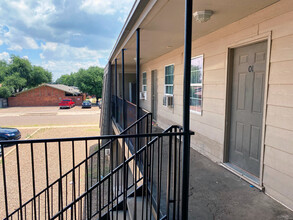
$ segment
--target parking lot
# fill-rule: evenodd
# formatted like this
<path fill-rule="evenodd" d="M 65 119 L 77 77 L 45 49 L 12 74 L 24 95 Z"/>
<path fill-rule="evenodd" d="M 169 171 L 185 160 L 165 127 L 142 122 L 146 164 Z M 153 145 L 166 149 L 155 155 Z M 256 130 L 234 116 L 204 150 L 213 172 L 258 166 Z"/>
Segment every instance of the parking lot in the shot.
<path fill-rule="evenodd" d="M 0 109 L 0 127 L 13 127 L 19 129 L 22 135 L 21 139 L 44 139 L 74 137 L 98 136 L 100 132 L 99 124 L 100 116 L 100 109 L 95 106 L 90 109 L 85 109 L 78 106 L 71 109 L 60 109 L 57 107 L 20 107 Z M 16 150 L 15 146 L 5 147 L 4 153 L 5 157 L 5 163 L 7 178 L 7 188 L 10 202 L 9 205 L 9 210 L 13 210 L 19 206 L 17 178 Z M 31 146 L 28 144 L 23 144 L 19 146 L 20 173 L 22 186 L 22 201 L 23 203 L 32 197 L 31 187 L 32 183 Z M 34 147 L 34 155 L 36 183 L 36 192 L 40 192 L 46 186 L 45 175 L 45 163 L 44 144 L 36 144 Z M 50 182 L 54 182 L 59 175 L 58 156 L 58 143 L 48 145 L 49 177 Z M 72 145 L 69 143 L 61 143 L 62 153 L 62 174 L 72 168 Z M 85 158 L 85 143 L 75 143 L 74 149 L 75 157 L 75 165 Z M 5 217 L 4 194 L 2 172 L 2 162 L 0 165 L 0 218 Z M 90 148 L 97 143 L 91 141 L 88 145 L 88 152 L 90 152 Z M 84 177 L 84 170 L 81 170 L 80 175 Z M 68 183 L 71 181 L 69 177 Z"/>

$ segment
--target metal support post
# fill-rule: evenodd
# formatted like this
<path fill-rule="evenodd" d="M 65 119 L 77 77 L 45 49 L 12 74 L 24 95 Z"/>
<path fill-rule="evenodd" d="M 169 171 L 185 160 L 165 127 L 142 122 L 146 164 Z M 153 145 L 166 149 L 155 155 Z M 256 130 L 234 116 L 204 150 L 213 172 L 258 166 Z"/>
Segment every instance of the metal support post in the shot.
<path fill-rule="evenodd" d="M 123 117 L 122 126 L 123 130 L 125 129 L 127 125 L 125 124 L 126 120 L 125 107 L 125 76 L 124 61 L 124 53 L 125 49 L 122 49 L 121 54 L 122 52 L 122 113 Z"/>
<path fill-rule="evenodd" d="M 117 123 L 118 119 L 118 105 L 117 107 L 118 103 L 117 98 L 118 94 L 117 89 L 117 79 L 118 81 L 117 76 L 117 59 L 115 59 L 115 120 Z"/>
<path fill-rule="evenodd" d="M 192 20 L 193 0 L 185 0 L 185 24 L 184 57 L 184 81 L 183 102 L 184 100 L 183 107 L 183 127 L 184 131 L 183 144 L 183 164 L 182 187 L 182 219 L 188 219 L 188 204 L 189 184 L 189 180 L 190 158 L 190 136 L 189 132 L 190 128 L 190 82 L 191 60 L 192 36 Z"/>
<path fill-rule="evenodd" d="M 140 117 L 139 112 L 140 107 L 139 98 L 139 93 L 140 77 L 139 79 L 140 71 L 140 31 L 139 27 L 136 31 L 137 35 L 137 40 L 136 57 L 136 118 L 138 121 Z"/>

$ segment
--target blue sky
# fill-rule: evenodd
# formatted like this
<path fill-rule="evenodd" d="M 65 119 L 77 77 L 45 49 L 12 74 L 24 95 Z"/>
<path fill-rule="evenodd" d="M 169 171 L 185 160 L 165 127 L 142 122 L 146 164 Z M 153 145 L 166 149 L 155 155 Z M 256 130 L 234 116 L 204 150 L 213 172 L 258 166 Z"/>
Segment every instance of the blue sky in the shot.
<path fill-rule="evenodd" d="M 125 20 L 135 0 L 0 0 L 0 58 L 9 61 L 10 55 L 12 54 L 29 59 L 33 65 L 39 65 L 52 72 L 54 80 L 62 75 L 77 71 L 81 68 L 86 68 L 93 65 L 104 67 L 107 61 L 108 57 L 121 30 Z"/>

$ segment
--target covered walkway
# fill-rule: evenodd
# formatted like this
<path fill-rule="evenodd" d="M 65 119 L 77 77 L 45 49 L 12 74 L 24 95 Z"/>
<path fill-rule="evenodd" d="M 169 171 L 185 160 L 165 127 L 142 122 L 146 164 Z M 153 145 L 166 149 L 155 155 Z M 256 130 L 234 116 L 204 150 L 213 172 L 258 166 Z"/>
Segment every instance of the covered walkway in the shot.
<path fill-rule="evenodd" d="M 200 154 L 191 148 L 190 167 L 190 179 L 189 202 L 189 219 L 199 219 L 203 220 L 208 219 L 231 219 L 236 220 L 245 219 L 270 220 L 293 219 L 293 212 L 282 205 L 237 176 Z"/>

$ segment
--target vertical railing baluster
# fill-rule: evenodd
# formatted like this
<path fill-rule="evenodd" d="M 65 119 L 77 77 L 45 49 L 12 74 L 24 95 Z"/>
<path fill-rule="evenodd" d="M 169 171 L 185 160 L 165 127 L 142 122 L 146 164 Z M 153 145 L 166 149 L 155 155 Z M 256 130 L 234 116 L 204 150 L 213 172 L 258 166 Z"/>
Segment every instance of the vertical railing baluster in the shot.
<path fill-rule="evenodd" d="M 173 175 L 174 180 L 173 178 L 173 197 L 174 203 L 172 211 L 173 210 L 172 220 L 173 219 L 175 219 L 176 209 L 176 184 L 179 179 L 180 182 L 180 180 L 177 176 L 177 140 L 178 142 L 177 137 L 175 134 L 174 139 L 174 154 L 173 171 L 174 174 Z M 176 127 L 174 132 L 177 132 L 177 128 Z M 180 164 L 180 159 L 179 162 Z"/>
<path fill-rule="evenodd" d="M 95 162 L 96 166 L 96 180 L 94 184 L 96 184 L 99 180 L 99 174 L 98 159 L 99 161 L 98 155 L 97 153 L 100 147 L 99 140 L 98 141 L 98 148 L 97 150 L 95 153 L 96 163 Z M 99 195 L 98 188 L 96 188 L 96 203 L 97 201 L 96 206 L 96 212 L 94 213 L 97 213 L 99 209 L 99 205 L 98 203 L 99 199 Z"/>
<path fill-rule="evenodd" d="M 45 218 L 46 220 L 47 213 L 47 209 L 46 211 L 47 207 L 47 189 L 45 192 L 45 197 L 44 201 L 45 199 L 44 204 L 44 210 Z"/>
<path fill-rule="evenodd" d="M 73 196 L 72 200 L 75 201 L 76 197 L 76 189 L 75 180 L 76 182 L 75 175 L 75 148 L 74 141 L 72 141 L 72 170 L 73 168 L 72 173 L 72 189 L 73 195 L 71 196 Z M 74 203 L 72 209 L 73 207 L 74 211 L 73 209 L 74 219 L 76 219 L 76 203 Z"/>
<path fill-rule="evenodd" d="M 34 214 L 34 219 L 36 220 L 36 196 L 35 181 L 35 173 L 34 162 L 34 158 L 33 143 L 30 144 L 31 150 L 31 159 L 32 175 L 32 179 L 33 191 L 33 195 L 34 199 L 33 202 L 34 206 L 32 214 L 33 212 Z"/>
<path fill-rule="evenodd" d="M 65 204 L 66 202 L 65 206 L 67 206 L 68 202 L 68 175 L 66 175 L 65 182 L 66 183 L 65 190 L 65 198 L 66 196 L 65 201 L 66 199 Z M 67 209 L 65 215 L 66 213 L 66 220 L 68 216 L 67 212 L 68 213 Z"/>
<path fill-rule="evenodd" d="M 90 203 L 88 191 L 89 187 L 88 174 L 88 142 L 89 141 L 85 140 L 85 154 L 86 158 L 85 167 L 85 174 L 86 178 L 85 185 L 85 191 L 87 192 L 86 197 L 86 211 L 87 209 L 86 214 L 87 214 L 86 216 L 88 220 L 90 219 L 89 210 L 89 201 Z"/>
<path fill-rule="evenodd" d="M 137 159 L 137 152 L 139 144 L 139 142 L 138 138 L 139 137 L 135 138 L 134 155 L 133 165 L 134 173 L 134 219 L 138 218 L 137 217 L 137 163 L 136 165 Z M 137 133 L 136 134 L 140 133 L 139 132 L 139 124 L 137 123 L 136 127 L 138 128 L 136 129 Z"/>
<path fill-rule="evenodd" d="M 90 187 L 92 187 L 93 183 L 93 155 L 90 159 L 90 164 L 91 170 L 90 168 L 91 172 L 89 173 L 91 173 L 90 177 L 91 175 L 90 183 Z M 89 207 L 90 211 L 90 219 L 92 215 L 92 202 L 90 202 L 90 209 Z M 93 198 L 92 193 L 94 191 L 91 191 L 90 194 L 90 201 L 92 201 L 92 196 Z"/>
<path fill-rule="evenodd" d="M 55 216 L 54 215 L 53 213 L 54 209 L 53 203 L 54 204 L 53 198 L 53 194 L 54 190 L 52 189 L 54 189 L 54 185 L 52 185 L 51 188 L 51 216 Z"/>
<path fill-rule="evenodd" d="M 123 164 L 123 220 L 126 220 L 126 210 L 127 205 L 126 201 L 127 197 L 127 178 L 126 180 L 127 174 L 127 170 L 126 170 L 127 168 L 125 162 L 125 138 L 123 138 L 122 143 L 122 148 Z"/>
<path fill-rule="evenodd" d="M 107 207 L 108 219 L 110 219 L 109 208 L 110 210 L 110 194 L 111 196 L 110 189 L 111 191 L 110 183 L 111 185 L 110 180 L 112 178 L 108 178 L 108 196 Z M 111 156 L 112 150 L 111 152 L 112 146 L 112 141 L 110 144 L 110 159 L 111 160 Z M 110 162 L 111 165 L 111 161 Z"/>
<path fill-rule="evenodd" d="M 160 165 L 159 167 L 160 161 L 160 141 L 162 137 L 158 138 L 158 145 L 157 164 L 158 162 L 157 167 L 157 211 L 156 216 L 157 214 L 157 219 L 161 218 L 160 217 L 160 183 L 159 185 L 160 177 Z"/>
<path fill-rule="evenodd" d="M 116 219 L 118 219 L 118 202 L 119 186 L 119 170 L 117 170 L 116 173 Z M 118 160 L 119 162 L 118 151 L 118 140 L 117 138 L 116 147 L 116 162 L 115 167 L 117 167 L 119 163 Z M 123 116 L 123 121 L 124 119 L 124 114 Z"/>
<path fill-rule="evenodd" d="M 80 172 L 80 166 L 78 166 L 78 198 L 80 196 L 80 192 L 81 186 L 80 182 L 81 178 L 79 177 L 81 177 Z M 81 209 L 80 203 L 79 201 L 78 204 L 78 208 L 79 214 Z"/>
<path fill-rule="evenodd" d="M 180 197 L 181 185 L 180 180 L 181 182 L 181 161 L 180 163 L 181 153 L 182 139 L 182 135 L 180 135 L 180 137 L 178 149 L 178 162 L 179 160 L 178 169 L 178 189 L 177 198 L 178 202 L 177 209 L 177 219 L 179 219 L 180 215 Z M 182 162 L 183 164 L 183 161 Z"/>
<path fill-rule="evenodd" d="M 50 219 L 50 200 L 49 196 L 50 198 L 49 191 L 49 181 L 48 160 L 47 144 L 47 142 L 45 142 L 45 159 L 46 175 L 46 182 L 47 190 L 46 188 L 47 194 L 47 207 L 48 215 L 48 219 Z"/>
<path fill-rule="evenodd" d="M 97 166 L 99 167 L 98 172 L 99 170 L 98 175 L 98 181 L 101 182 L 101 155 L 100 150 L 101 152 L 100 145 L 100 139 L 99 141 L 98 156 L 98 160 L 99 158 Z M 102 215 L 101 210 L 101 201 L 102 197 L 101 192 L 101 184 L 99 184 L 99 186 L 97 190 L 99 191 L 99 198 L 98 203 L 99 207 L 98 205 L 99 209 L 99 218 L 100 220 Z"/>
<path fill-rule="evenodd" d="M 146 195 L 145 194 L 146 200 L 146 220 L 148 220 L 148 204 L 149 206 L 148 199 L 148 185 L 149 169 L 149 154 L 148 156 L 149 148 L 149 143 L 150 137 L 147 137 L 146 141 L 145 158 L 146 163 L 145 164 L 145 171 L 144 176 L 145 186 L 146 188 L 144 192 Z M 147 117 L 147 131 L 149 134 L 149 114 Z"/>
<path fill-rule="evenodd" d="M 161 139 L 161 143 L 159 149 L 160 163 L 158 164 L 159 168 L 159 172 L 160 171 L 158 175 L 159 175 L 159 183 L 158 181 L 159 187 L 159 203 L 158 205 L 159 209 L 161 212 L 161 206 L 160 208 L 161 202 L 161 191 L 162 175 L 162 160 L 163 160 L 162 158 L 163 154 L 162 156 L 163 144 L 163 136 Z M 159 216 L 160 218 L 160 213 L 159 211 Z"/>
<path fill-rule="evenodd" d="M 111 191 L 111 217 L 113 220 L 113 146 L 111 143 L 110 156 L 110 160 L 111 166 L 110 171 L 111 173 L 110 178 L 111 176 L 110 180 L 111 178 L 111 189 L 110 187 Z M 118 142 L 118 139 L 117 140 Z"/>
<path fill-rule="evenodd" d="M 167 180 L 167 195 L 166 199 L 167 207 L 167 219 L 169 219 L 169 213 L 170 215 L 169 211 L 170 207 L 169 208 L 170 202 L 170 190 L 171 174 L 171 166 L 172 150 L 172 135 L 170 135 L 169 138 L 169 142 L 168 157 Z M 172 129 L 171 132 L 172 134 Z"/>
<path fill-rule="evenodd" d="M 103 158 L 103 179 L 106 174 L 105 173 L 105 169 L 106 161 L 105 163 L 106 159 L 106 148 L 104 148 L 103 153 L 104 151 Z M 106 180 L 103 184 L 103 195 L 105 195 L 105 186 Z M 105 204 L 105 199 L 103 196 L 103 207 Z"/>
<path fill-rule="evenodd" d="M 58 141 L 58 149 L 59 165 L 59 178 L 60 178 L 58 182 L 59 188 L 58 201 L 59 199 L 58 204 L 59 208 L 58 209 L 60 212 L 63 208 L 63 196 L 62 179 L 62 160 L 61 143 L 62 142 Z M 61 219 L 63 219 L 63 211 L 61 214 Z"/>
<path fill-rule="evenodd" d="M 143 167 L 143 176 L 142 174 L 143 178 L 142 193 L 142 220 L 144 219 L 144 208 L 145 200 L 146 184 L 146 150 L 145 150 L 140 153 L 142 153 Z M 147 211 L 146 214 L 147 216 Z"/>
<path fill-rule="evenodd" d="M 150 201 L 150 217 L 152 213 L 153 196 L 153 189 L 154 173 L 154 153 L 155 143 L 152 143 L 151 152 L 150 151 L 151 157 L 151 176 L 150 180 L 151 179 L 150 183 L 151 183 Z"/>
<path fill-rule="evenodd" d="M 72 219 L 76 220 L 76 218 L 73 218 L 74 213 L 73 215 L 74 211 L 73 210 L 74 208 L 72 204 L 70 208 L 71 214 L 71 220 L 74 220 Z"/>
<path fill-rule="evenodd" d="M 16 152 L 17 168 L 18 183 L 19 199 L 20 214 L 20 218 L 23 219 L 22 206 L 22 193 L 21 184 L 20 169 L 19 153 L 19 147 L 17 143 L 16 146 Z"/>
<path fill-rule="evenodd" d="M 5 207 L 6 219 L 8 219 L 9 212 L 8 207 L 8 202 L 7 191 L 6 176 L 5 162 L 5 158 L 4 154 L 5 156 L 4 148 L 3 144 L 0 144 L 2 155 L 2 167 L 3 177 L 4 193 Z"/>

